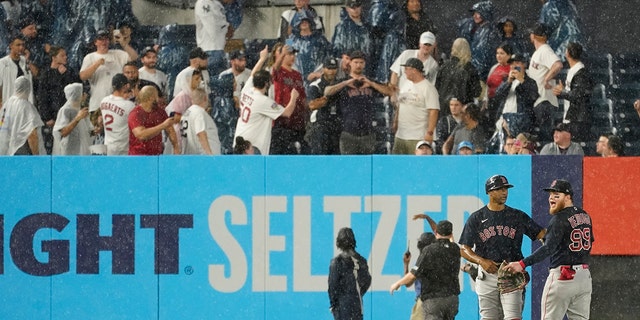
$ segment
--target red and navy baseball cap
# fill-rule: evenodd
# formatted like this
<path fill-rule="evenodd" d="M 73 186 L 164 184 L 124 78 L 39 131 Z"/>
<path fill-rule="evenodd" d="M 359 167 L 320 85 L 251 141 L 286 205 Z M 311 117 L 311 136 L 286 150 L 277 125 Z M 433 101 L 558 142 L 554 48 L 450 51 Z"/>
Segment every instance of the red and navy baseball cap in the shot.
<path fill-rule="evenodd" d="M 543 190 L 549 192 L 559 192 L 564 193 L 569 195 L 573 195 L 573 192 L 571 184 L 566 180 L 562 179 L 555 179 L 548 188 L 544 188 Z"/>
<path fill-rule="evenodd" d="M 506 177 L 502 175 L 492 175 L 485 183 L 485 192 L 487 193 L 491 191 L 503 188 L 511 188 L 514 186 L 510 184 L 509 183 Z"/>

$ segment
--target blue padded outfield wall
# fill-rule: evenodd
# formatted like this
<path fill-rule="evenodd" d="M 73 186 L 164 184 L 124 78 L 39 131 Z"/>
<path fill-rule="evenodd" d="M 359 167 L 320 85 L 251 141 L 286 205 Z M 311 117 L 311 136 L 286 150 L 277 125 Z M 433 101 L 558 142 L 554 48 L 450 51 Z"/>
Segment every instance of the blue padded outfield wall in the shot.
<path fill-rule="evenodd" d="M 427 213 L 436 220 L 448 219 L 454 223 L 454 236 L 458 239 L 468 215 L 485 204 L 484 181 L 495 173 L 505 174 L 516 187 L 510 190 L 508 204 L 529 212 L 532 205 L 532 158 L 523 156 L 416 157 L 412 156 L 314 157 L 240 156 L 208 157 L 170 156 L 166 157 L 0 157 L 0 228 L 3 233 L 0 254 L 0 286 L 5 293 L 0 298 L 0 313 L 3 319 L 284 319 L 331 319 L 327 292 L 327 275 L 331 258 L 337 253 L 333 242 L 340 227 L 351 226 L 355 231 L 358 251 L 368 259 L 373 282 L 364 302 L 366 319 L 399 319 L 409 317 L 415 291 L 403 288 L 392 296 L 388 292 L 390 285 L 403 275 L 402 255 L 410 241 L 413 263 L 418 256 L 416 240 L 422 231 L 431 231 L 426 221 L 411 221 L 412 214 Z M 471 287 L 469 276 L 461 272 L 460 319 L 477 319 L 477 298 Z M 530 242 L 525 240 L 524 255 L 531 251 Z M 531 314 L 530 294 L 524 315 Z"/>

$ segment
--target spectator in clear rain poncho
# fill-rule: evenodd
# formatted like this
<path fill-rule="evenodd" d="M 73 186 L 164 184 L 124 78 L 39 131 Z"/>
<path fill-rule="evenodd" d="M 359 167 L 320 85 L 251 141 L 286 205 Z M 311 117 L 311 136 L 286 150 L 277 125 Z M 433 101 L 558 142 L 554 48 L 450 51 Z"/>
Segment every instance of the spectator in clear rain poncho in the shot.
<path fill-rule="evenodd" d="M 164 27 L 160 30 L 158 43 L 160 47 L 158 50 L 156 67 L 166 73 L 168 77 L 168 99 L 170 99 L 179 93 L 179 91 L 174 92 L 174 86 L 177 75 L 183 70 L 188 63 L 191 47 L 189 47 L 182 41 L 182 37 L 177 24 L 171 24 Z"/>
<path fill-rule="evenodd" d="M 489 71 L 494 62 L 494 53 L 499 41 L 499 37 L 495 29 L 493 21 L 493 14 L 494 8 L 491 1 L 482 1 L 473 5 L 470 10 L 472 17 L 464 19 L 459 23 L 459 37 L 464 37 L 470 44 L 472 55 L 472 63 L 477 70 L 481 79 L 486 79 Z"/>
<path fill-rule="evenodd" d="M 92 142 L 91 132 L 92 126 L 88 117 L 88 109 L 81 107 L 83 99 L 83 87 L 81 83 L 73 83 L 64 87 L 64 91 L 67 101 L 58 112 L 57 118 L 53 130 L 54 143 L 53 150 L 53 155 L 90 155 L 89 148 Z"/>
<path fill-rule="evenodd" d="M 15 90 L 13 95 L 4 103 L 0 112 L 0 155 L 33 155 L 46 154 L 40 129 L 44 125 L 34 105 L 28 100 L 31 92 L 31 81 L 23 76 L 19 76 L 15 81 Z"/>
<path fill-rule="evenodd" d="M 331 45 L 325 37 L 317 29 L 312 15 L 305 10 L 300 10 L 293 18 L 291 22 L 294 30 L 287 40 L 290 46 L 298 50 L 295 61 L 294 68 L 300 72 L 304 79 L 320 65 L 323 61 L 331 52 Z"/>
<path fill-rule="evenodd" d="M 564 54 L 569 42 L 574 42 L 580 44 L 584 47 L 585 43 L 582 35 L 580 18 L 579 17 L 573 0 L 543 0 L 543 5 L 540 14 L 539 22 L 547 26 L 548 30 L 548 43 L 554 51 L 557 56 L 564 60 Z"/>

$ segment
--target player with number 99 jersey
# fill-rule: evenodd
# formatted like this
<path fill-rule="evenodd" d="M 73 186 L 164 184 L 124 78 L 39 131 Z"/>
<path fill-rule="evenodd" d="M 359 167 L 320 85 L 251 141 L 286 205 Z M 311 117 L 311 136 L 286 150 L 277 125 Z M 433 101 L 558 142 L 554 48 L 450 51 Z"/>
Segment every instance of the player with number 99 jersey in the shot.
<path fill-rule="evenodd" d="M 264 155 L 268 155 L 271 142 L 271 133 L 272 121 L 278 118 L 285 111 L 284 107 L 278 104 L 272 99 L 255 89 L 253 83 L 253 77 L 250 77 L 242 90 L 240 101 L 241 108 L 234 137 L 234 147 L 236 138 L 240 136 L 249 141 Z"/>

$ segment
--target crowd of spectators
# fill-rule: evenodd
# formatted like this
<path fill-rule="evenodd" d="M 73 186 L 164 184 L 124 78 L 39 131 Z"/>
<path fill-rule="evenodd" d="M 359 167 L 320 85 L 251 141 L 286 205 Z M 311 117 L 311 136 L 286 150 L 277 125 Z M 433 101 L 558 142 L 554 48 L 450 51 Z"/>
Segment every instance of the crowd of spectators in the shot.
<path fill-rule="evenodd" d="M 408 0 L 401 4 L 389 1 L 346 0 L 330 42 L 327 38 L 323 19 L 307 0 L 294 0 L 294 7 L 282 13 L 277 46 L 260 48 L 260 59 L 252 72 L 247 69 L 247 53 L 240 49 L 224 51 L 243 18 L 238 0 L 197 0 L 194 9 L 196 47 L 188 48 L 188 59 L 177 61 L 172 57 L 184 48 L 174 47 L 171 26 L 165 27 L 167 36 L 143 48 L 135 31 L 138 24 L 129 7 L 115 10 L 113 6 L 91 8 L 90 13 L 108 14 L 97 20 L 86 19 L 81 39 L 74 42 L 60 40 L 58 28 L 72 27 L 77 19 L 55 20 L 57 1 L 35 0 L 21 2 L 3 1 L 0 10 L 0 45 L 6 46 L 6 55 L 0 61 L 0 155 L 31 154 L 214 154 L 366 154 L 383 153 L 406 154 L 585 154 L 582 147 L 592 142 L 598 154 L 605 156 L 624 156 L 624 143 L 610 132 L 597 132 L 593 129 L 590 102 L 594 84 L 582 58 L 584 51 L 579 19 L 572 0 L 551 0 L 544 2 L 539 21 L 525 29 L 511 16 L 496 18 L 492 1 L 479 1 L 459 15 L 457 38 L 451 43 L 451 52 L 441 53 L 438 49 L 438 29 L 429 17 L 428 3 L 417 0 Z M 77 45 L 83 42 L 92 49 Z"/>

